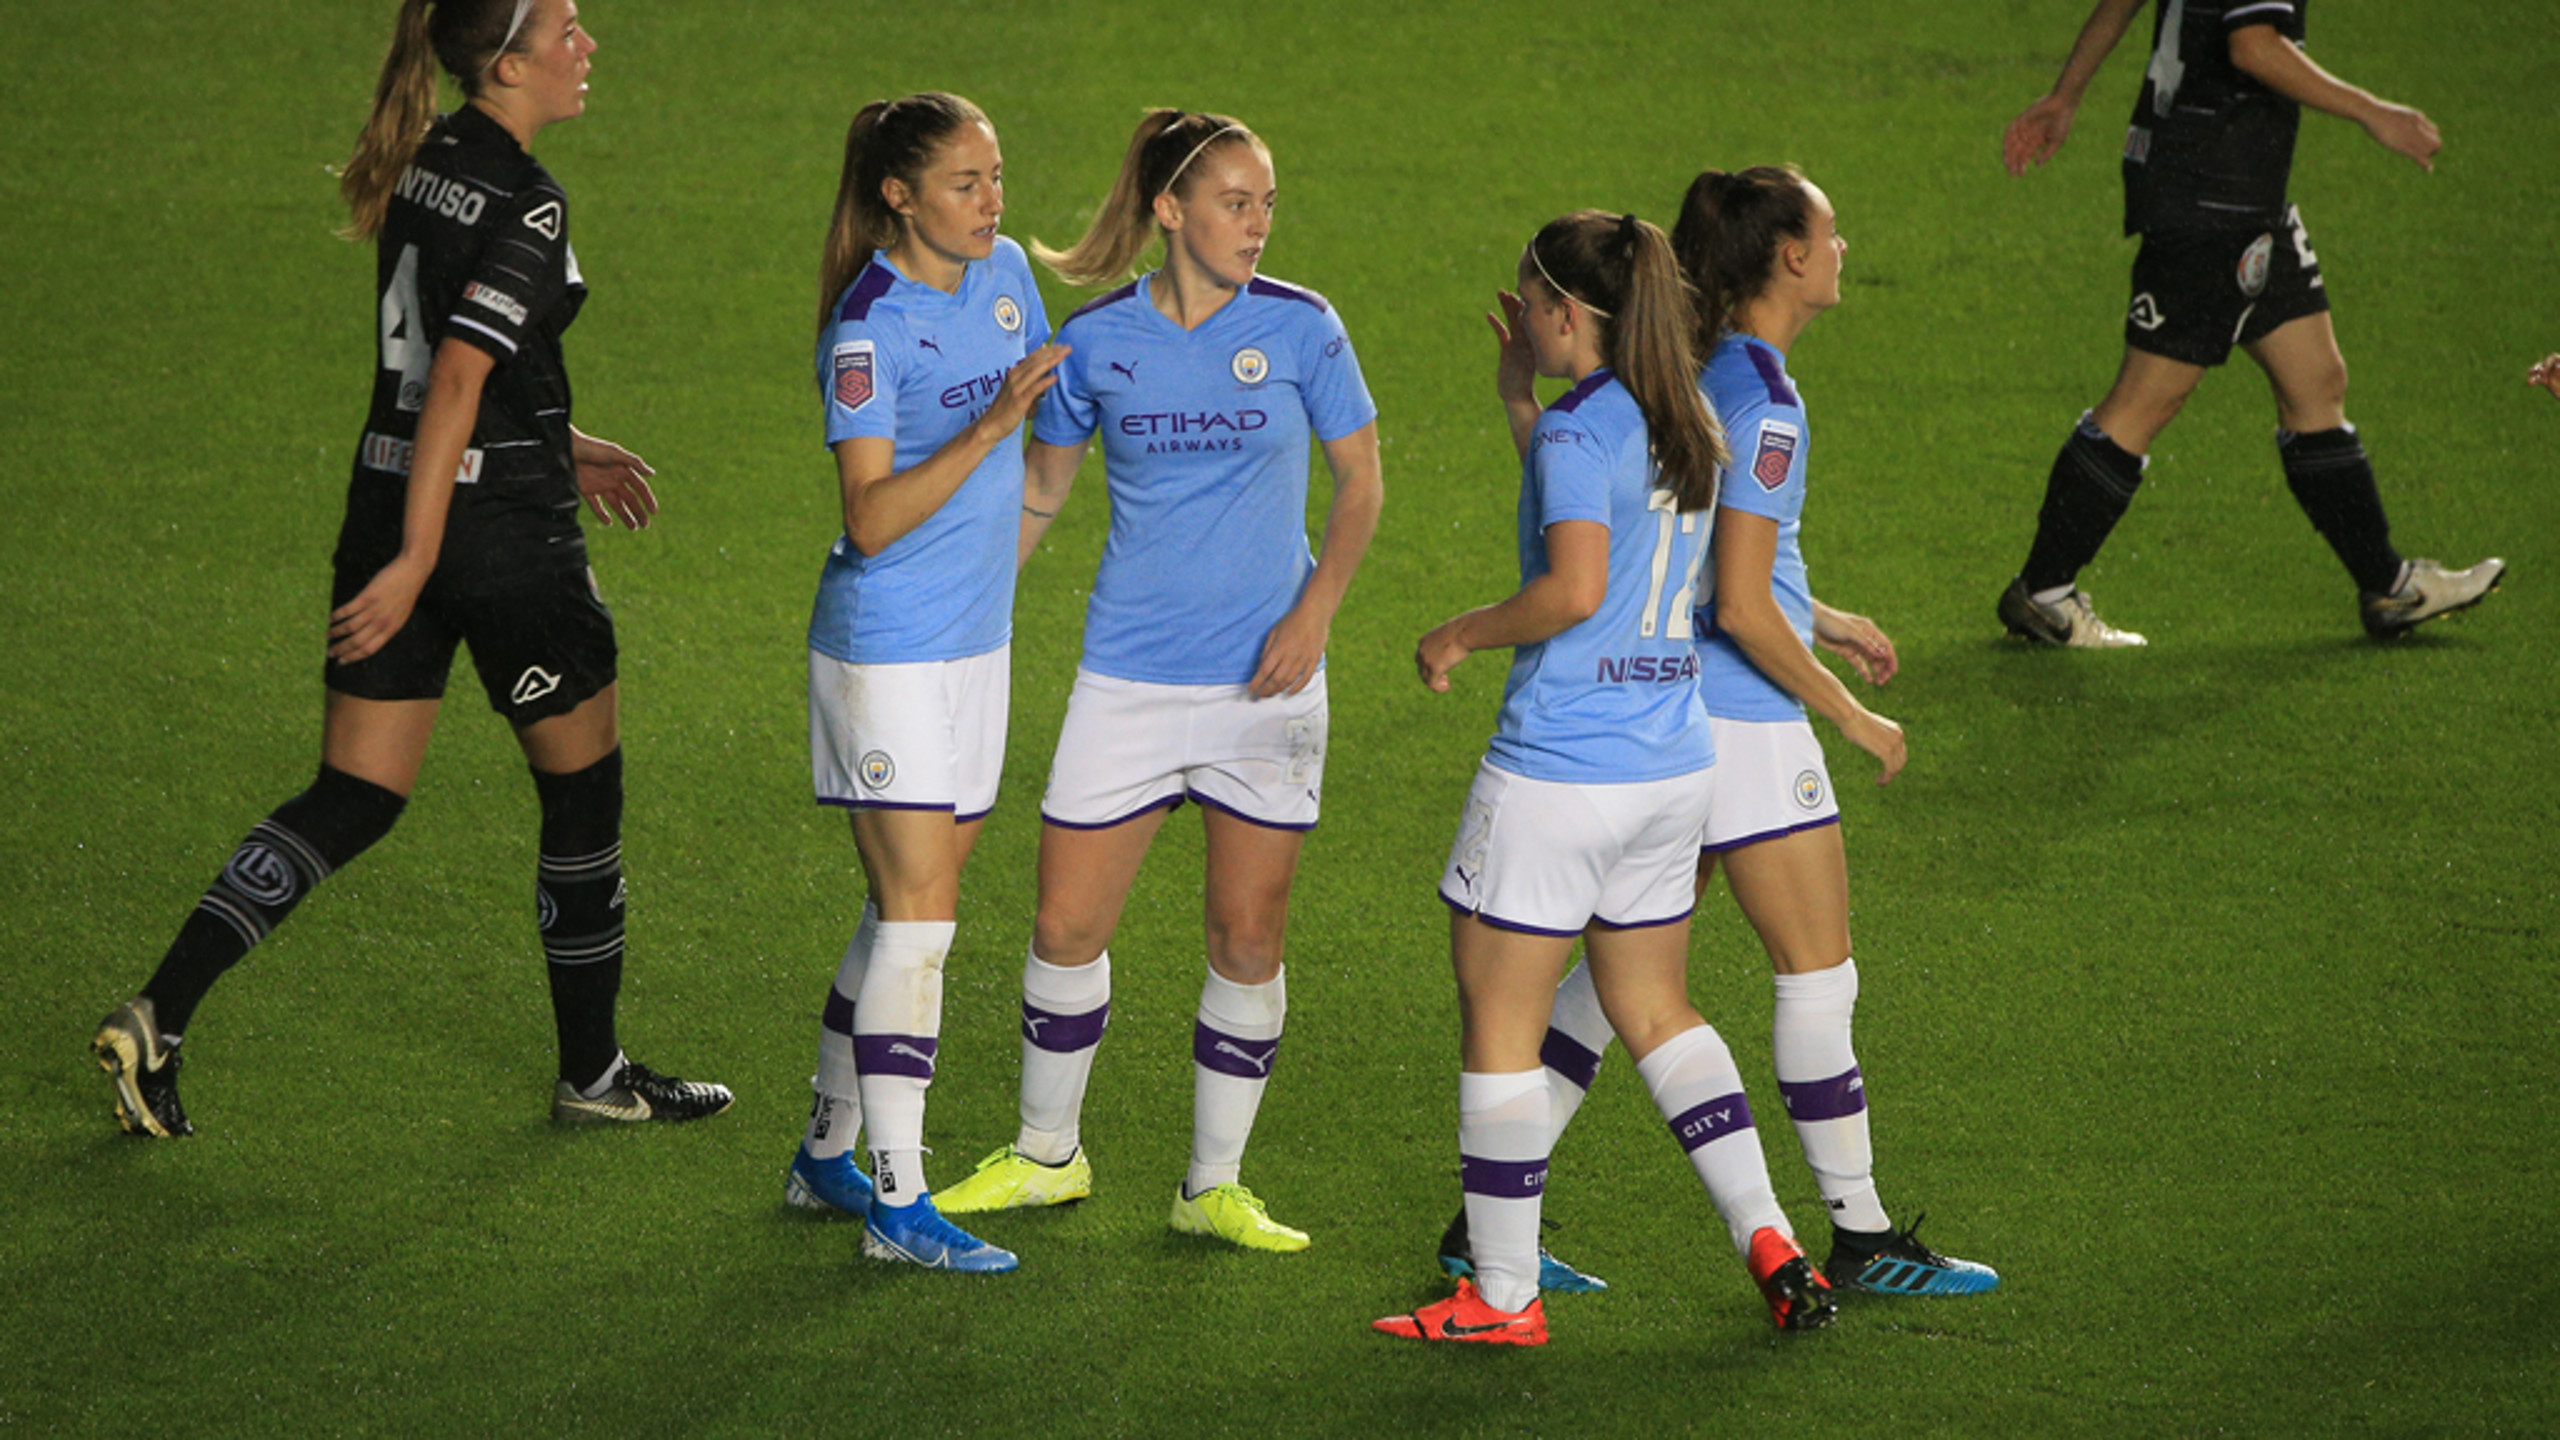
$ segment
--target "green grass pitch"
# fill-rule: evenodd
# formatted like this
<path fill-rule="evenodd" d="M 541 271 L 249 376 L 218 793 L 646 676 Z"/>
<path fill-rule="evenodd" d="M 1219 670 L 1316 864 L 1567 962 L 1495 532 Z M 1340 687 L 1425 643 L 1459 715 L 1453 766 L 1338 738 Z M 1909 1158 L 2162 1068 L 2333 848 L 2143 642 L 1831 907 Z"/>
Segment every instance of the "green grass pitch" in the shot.
<path fill-rule="evenodd" d="M 2560 931 L 2552 842 L 2560 728 L 2540 664 L 2560 636 L 2560 409 L 2521 373 L 2560 342 L 2560 33 L 2528 5 L 2322 3 L 2315 56 L 2441 122 L 2447 147 L 2427 176 L 2337 121 L 2307 116 L 2296 176 L 2398 538 L 2411 553 L 2511 561 L 2507 592 L 2398 646 L 2362 642 L 2348 584 L 2283 492 L 2262 381 L 2244 364 L 2203 386 L 2087 585 L 2153 646 L 2139 655 L 2029 655 L 1999 643 L 1990 607 L 2023 550 L 2051 452 L 2112 376 L 2126 269 L 2114 157 L 2150 16 L 2102 75 L 2062 156 L 2023 182 L 1998 170 L 2000 128 L 2052 80 L 2084 0 L 1899 3 L 845 5 L 598 0 L 591 112 L 538 147 L 570 190 L 592 302 L 569 340 L 583 423 L 660 466 L 661 526 L 595 544 L 623 630 L 634 928 L 623 1030 L 637 1056 L 737 1087 L 729 1117 L 655 1133 L 555 1133 L 544 1119 L 551 1041 L 529 895 L 536 809 L 517 754 L 464 677 L 403 825 L 224 983 L 192 1028 L 191 1143 L 126 1141 L 82 1047 L 96 1018 L 138 985 L 230 845 L 311 772 L 328 553 L 369 367 L 371 254 L 340 242 L 330 177 L 362 118 L 389 4 L 13 3 L 0 15 L 0 971 L 0 1434 L 2527 1435 L 2560 1432 L 2560 1246 L 2552 1238 Z M 1117 940 L 1119 1003 L 1087 1116 L 1097 1198 L 983 1226 L 1026 1257 L 1004 1280 L 922 1275 L 860 1261 L 853 1229 L 784 1210 L 780 1174 L 804 1114 L 815 1008 L 861 899 L 851 844 L 806 792 L 802 626 L 835 511 L 808 376 L 816 253 L 849 115 L 863 100 L 933 86 L 970 94 L 1003 132 L 1015 235 L 1067 239 L 1102 192 L 1141 105 L 1232 110 L 1272 142 L 1286 198 L 1267 267 L 1340 305 L 1382 411 L 1388 517 L 1333 637 L 1329 801 L 1295 897 L 1292 1034 L 1246 1177 L 1317 1245 L 1294 1260 L 1219 1252 L 1163 1230 L 1188 1131 L 1187 1021 L 1199 969 L 1197 821 L 1168 825 Z M 1666 219 L 1694 170 L 1786 158 L 1827 185 L 1850 241 L 1846 302 L 1794 354 L 1819 432 L 1810 555 L 1821 593 L 1886 625 L 1907 668 L 1877 703 L 1910 729 L 1912 767 L 1889 791 L 1840 746 L 1881 1181 L 1896 1214 L 2006 1277 L 1979 1300 L 1852 1303 L 1829 1334 L 1778 1338 L 1620 1054 L 1555 1162 L 1556 1244 L 1616 1288 L 1555 1303 L 1545 1352 L 1444 1354 L 1370 1335 L 1366 1321 L 1437 1294 L 1428 1249 L 1453 1200 L 1455 1012 L 1434 879 L 1500 688 L 1501 656 L 1471 660 L 1445 698 L 1413 682 L 1414 637 L 1511 586 L 1513 485 L 1480 315 L 1537 223 L 1584 203 Z M 929 1133 L 943 1182 L 1012 1133 L 1018 965 L 1030 918 L 1035 819 L 1105 515 L 1093 470 L 1023 584 L 1007 792 L 968 878 Z M 1694 989 L 1752 1079 L 1782 1200 L 1818 1236 L 1817 1200 L 1766 1082 L 1766 963 L 1721 898 L 1693 941 Z"/>

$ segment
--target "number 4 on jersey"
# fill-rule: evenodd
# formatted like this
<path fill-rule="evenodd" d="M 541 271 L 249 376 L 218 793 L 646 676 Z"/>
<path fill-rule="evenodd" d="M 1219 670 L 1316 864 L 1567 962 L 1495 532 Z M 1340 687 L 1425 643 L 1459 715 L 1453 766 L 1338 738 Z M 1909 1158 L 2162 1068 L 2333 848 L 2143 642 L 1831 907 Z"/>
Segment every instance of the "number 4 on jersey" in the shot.
<path fill-rule="evenodd" d="M 413 413 L 422 409 L 433 352 L 426 338 L 417 293 L 418 247 L 413 244 L 403 248 L 393 274 L 380 299 L 380 368 L 400 375 L 396 401 L 399 411 Z"/>

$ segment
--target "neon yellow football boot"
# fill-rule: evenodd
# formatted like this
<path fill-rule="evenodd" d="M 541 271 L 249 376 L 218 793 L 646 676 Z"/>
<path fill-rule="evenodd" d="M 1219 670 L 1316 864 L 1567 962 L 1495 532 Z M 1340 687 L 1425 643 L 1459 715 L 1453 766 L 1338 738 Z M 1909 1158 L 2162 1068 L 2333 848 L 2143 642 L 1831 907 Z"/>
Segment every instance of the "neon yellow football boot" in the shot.
<path fill-rule="evenodd" d="M 1092 1189 L 1092 1171 L 1080 1145 L 1066 1162 L 1054 1166 L 1031 1159 L 1009 1144 L 986 1156 L 967 1179 L 933 1193 L 939 1210 L 945 1215 L 978 1213 L 1064 1204 L 1088 1198 Z"/>
<path fill-rule="evenodd" d="M 1176 1233 L 1212 1236 L 1246 1249 L 1285 1254 L 1306 1249 L 1311 1241 L 1306 1233 L 1270 1219 L 1264 1204 L 1240 1183 L 1231 1182 L 1213 1187 L 1195 1197 L 1185 1197 L 1178 1186 L 1169 1224 Z"/>

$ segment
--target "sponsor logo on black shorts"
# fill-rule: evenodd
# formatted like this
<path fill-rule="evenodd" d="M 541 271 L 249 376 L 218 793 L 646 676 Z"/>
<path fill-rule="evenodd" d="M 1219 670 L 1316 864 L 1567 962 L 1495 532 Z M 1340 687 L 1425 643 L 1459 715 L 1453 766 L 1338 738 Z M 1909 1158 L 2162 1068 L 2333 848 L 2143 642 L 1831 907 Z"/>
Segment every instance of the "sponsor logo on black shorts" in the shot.
<path fill-rule="evenodd" d="M 2147 332 L 2158 330 L 2166 319 L 2150 292 L 2144 292 L 2135 297 L 2128 314 L 2129 322 Z"/>
<path fill-rule="evenodd" d="M 538 666 L 529 666 L 517 679 L 510 694 L 511 702 L 518 706 L 524 706 L 551 694 L 559 688 L 562 682 L 561 677 Z"/>

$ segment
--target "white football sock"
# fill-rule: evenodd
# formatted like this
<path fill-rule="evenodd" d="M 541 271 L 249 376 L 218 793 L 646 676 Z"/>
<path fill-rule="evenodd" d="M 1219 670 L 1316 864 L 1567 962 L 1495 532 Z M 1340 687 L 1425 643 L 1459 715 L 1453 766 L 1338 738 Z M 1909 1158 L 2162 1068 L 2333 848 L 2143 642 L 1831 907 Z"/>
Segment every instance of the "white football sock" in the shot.
<path fill-rule="evenodd" d="M 1675 1137 L 1684 1148 L 1727 1227 L 1737 1254 L 1748 1256 L 1750 1236 L 1763 1227 L 1775 1228 L 1792 1239 L 1793 1231 L 1776 1200 L 1740 1076 L 1724 1042 L 1711 1025 L 1701 1024 L 1672 1038 L 1639 1061 L 1638 1070 Z"/>
<path fill-rule="evenodd" d="M 866 900 L 856 929 L 833 980 L 822 1021 L 816 1072 L 812 1080 L 814 1099 L 802 1146 L 815 1159 L 832 1159 L 851 1149 L 859 1138 L 862 1122 L 857 1066 L 851 1031 L 852 1017 L 869 964 L 870 954 L 881 921 L 876 903 Z"/>
<path fill-rule="evenodd" d="M 1027 952 L 1023 980 L 1023 1036 L 1018 1153 L 1043 1164 L 1060 1165 L 1072 1158 L 1080 1143 L 1080 1112 L 1094 1059 L 1108 1022 L 1111 979 L 1108 951 L 1084 967 L 1053 966 Z"/>
<path fill-rule="evenodd" d="M 1551 1151 L 1580 1108 L 1614 1034 L 1600 1005 L 1586 956 L 1569 972 L 1556 990 L 1548 1033 L 1541 1054 L 1550 1089 Z"/>
<path fill-rule="evenodd" d="M 1550 1089 L 1543 1070 L 1512 1073 L 1462 1073 L 1459 1080 L 1459 1142 L 1464 1203 L 1477 1290 L 1487 1304 L 1509 1313 L 1523 1310 L 1538 1297 L 1538 1238 L 1548 1151 Z"/>
<path fill-rule="evenodd" d="M 859 1072 L 858 1086 L 874 1159 L 874 1178 L 880 1203 L 895 1206 L 914 1204 L 928 1193 L 921 1158 L 925 1099 L 935 1070 L 943 992 L 943 967 L 957 929 L 954 921 L 884 922 L 879 925 L 854 1016 L 854 1044 Z"/>
<path fill-rule="evenodd" d="M 1826 970 L 1774 976 L 1773 1057 L 1776 1078 L 1804 1154 L 1835 1226 L 1852 1231 L 1874 1232 L 1891 1230 L 1891 1222 L 1876 1193 L 1866 1098 L 1850 1040 L 1859 976 L 1853 959 Z"/>
<path fill-rule="evenodd" d="M 1229 981 L 1212 970 L 1206 972 L 1194 1029 L 1195 1113 L 1190 1165 L 1183 1192 L 1191 1197 L 1239 1178 L 1241 1160 L 1279 1047 L 1286 1010 L 1285 967 L 1268 983 L 1248 986 Z"/>

